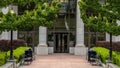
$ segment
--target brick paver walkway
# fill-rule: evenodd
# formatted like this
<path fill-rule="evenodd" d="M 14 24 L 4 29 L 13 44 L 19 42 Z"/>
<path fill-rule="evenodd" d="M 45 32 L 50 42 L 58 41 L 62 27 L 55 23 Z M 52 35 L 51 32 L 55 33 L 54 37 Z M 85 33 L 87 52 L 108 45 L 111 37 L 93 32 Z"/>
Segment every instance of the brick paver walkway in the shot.
<path fill-rule="evenodd" d="M 24 65 L 19 68 L 101 68 L 103 67 L 93 66 L 89 63 L 87 62 L 86 57 L 82 56 L 78 56 L 62 53 L 64 54 L 62 54 L 58 53 L 60 54 L 55 54 L 44 56 L 36 56 L 35 60 L 29 65 Z"/>

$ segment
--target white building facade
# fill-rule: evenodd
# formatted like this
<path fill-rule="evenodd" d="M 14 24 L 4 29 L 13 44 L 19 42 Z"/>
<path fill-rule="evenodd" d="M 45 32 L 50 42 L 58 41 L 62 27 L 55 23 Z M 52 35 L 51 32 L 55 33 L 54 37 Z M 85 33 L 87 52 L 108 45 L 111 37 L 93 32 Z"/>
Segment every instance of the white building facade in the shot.
<path fill-rule="evenodd" d="M 38 40 L 34 39 L 34 43 L 36 41 L 38 41 L 35 46 L 34 49 L 35 47 L 35 53 L 38 55 L 46 55 L 56 53 L 68 53 L 76 55 L 86 55 L 87 53 L 87 46 L 86 48 L 84 42 L 85 37 L 84 30 L 85 30 L 84 28 L 84 24 L 81 18 L 80 17 L 80 12 L 78 4 L 79 3 L 77 2 L 81 0 L 58 0 L 58 1 L 62 2 L 62 6 L 58 14 L 58 18 L 54 21 L 53 27 L 49 28 L 41 26 L 38 28 L 37 32 L 39 32 L 34 35 L 34 37 L 38 38 L 36 39 Z M 12 10 L 14 10 L 18 15 L 19 11 L 18 10 L 19 8 L 15 6 L 12 7 L 10 6 L 7 8 L 5 8 L 1 9 L 2 12 L 7 13 L 6 11 L 12 8 Z M 10 39 L 10 32 L 5 31 L 6 32 L 2 32 L 1 36 L 0 34 L 0 39 Z M 23 36 L 23 38 L 25 38 L 25 34 L 21 35 L 19 35 L 21 34 L 17 32 L 19 31 L 14 31 L 13 34 L 13 39 L 19 39 L 19 36 Z M 114 37 L 113 41 L 120 41 L 119 37 Z M 106 40 L 108 41 L 109 39 L 109 35 L 106 35 Z M 33 33 L 29 31 L 31 34 Z"/>
<path fill-rule="evenodd" d="M 62 2 L 62 6 L 60 10 L 58 15 L 58 19 L 54 22 L 53 27 L 54 28 L 50 29 L 45 27 L 39 27 L 39 43 L 35 50 L 38 55 L 48 55 L 50 53 L 68 53 L 76 55 L 86 55 L 87 51 L 87 49 L 84 44 L 84 25 L 82 19 L 80 17 L 80 12 L 79 8 L 78 3 L 79 0 L 78 1 L 74 0 L 69 1 L 67 0 L 61 0 Z M 66 7 L 69 5 L 70 8 Z"/>

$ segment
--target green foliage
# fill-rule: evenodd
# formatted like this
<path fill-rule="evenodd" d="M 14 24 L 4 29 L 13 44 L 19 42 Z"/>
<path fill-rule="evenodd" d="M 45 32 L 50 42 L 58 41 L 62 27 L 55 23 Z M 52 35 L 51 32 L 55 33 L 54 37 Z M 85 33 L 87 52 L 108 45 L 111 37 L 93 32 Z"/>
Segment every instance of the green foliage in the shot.
<path fill-rule="evenodd" d="M 0 66 L 6 63 L 7 61 L 6 56 L 7 58 L 6 52 L 0 52 Z"/>
<path fill-rule="evenodd" d="M 13 1 L 14 0 L 0 0 L 0 7 L 5 7 L 7 5 L 11 4 Z"/>
<path fill-rule="evenodd" d="M 53 22 L 57 17 L 57 13 L 61 5 L 61 4 L 53 0 L 50 2 L 52 3 L 48 3 L 47 0 L 23 0 L 25 1 L 21 0 L 13 0 L 10 2 L 7 0 L 5 1 L 6 5 L 12 4 L 12 5 L 16 4 L 14 5 L 24 5 L 24 6 L 29 4 L 29 3 L 33 2 L 35 3 L 35 7 L 31 10 L 27 10 L 27 8 L 24 13 L 22 14 L 24 15 L 17 15 L 13 13 L 9 12 L 10 13 L 1 16 L 1 13 L 0 16 L 0 23 L 1 21 L 0 26 L 1 31 L 3 31 L 8 30 L 6 31 L 13 30 L 24 29 L 28 28 L 28 29 L 30 28 L 42 26 L 51 27 L 53 23 Z M 8 1 L 9 3 L 6 2 Z"/>
<path fill-rule="evenodd" d="M 13 51 L 13 55 L 14 57 L 17 61 L 17 63 L 19 59 L 22 54 L 24 54 L 25 50 L 30 47 L 20 47 L 18 48 Z M 10 51 L 7 52 L 8 58 L 10 55 Z"/>
<path fill-rule="evenodd" d="M 120 0 L 107 0 L 106 3 L 107 4 L 100 4 L 99 0 L 82 0 L 78 2 L 80 3 L 79 4 L 81 12 L 81 17 L 83 21 L 85 24 L 85 26 L 90 27 L 90 29 L 94 30 L 95 31 L 104 32 L 111 33 L 113 35 L 120 35 L 120 28 L 119 30 L 120 26 L 118 24 L 117 26 L 116 20 L 119 19 L 120 19 L 120 14 L 119 16 L 120 10 L 119 11 L 120 7 L 119 9 L 120 3 L 119 5 L 120 1 Z M 87 14 L 88 12 L 92 14 Z M 97 16 L 97 18 L 94 17 Z"/>
<path fill-rule="evenodd" d="M 60 3 L 54 2 L 51 3 L 51 4 L 44 2 L 46 3 L 40 4 L 41 3 L 36 4 L 35 10 L 34 8 L 32 11 L 26 11 L 23 15 L 22 14 L 18 20 L 20 22 L 16 25 L 20 28 L 33 27 L 45 26 L 50 27 L 52 27 L 50 26 L 54 23 L 53 22 L 57 17 L 57 13 L 60 7 Z"/>
<path fill-rule="evenodd" d="M 10 12 L 9 10 L 8 14 L 3 15 L 2 19 L 2 23 L 0 23 L 0 25 L 1 31 L 8 30 L 6 31 L 12 30 L 16 30 L 17 28 L 15 24 L 17 22 L 17 18 L 16 14 L 12 13 L 14 14 L 10 13 Z"/>
<path fill-rule="evenodd" d="M 19 59 L 22 54 L 24 54 L 24 53 L 27 48 L 31 48 L 29 47 L 20 47 L 18 48 L 13 51 L 13 55 L 14 57 L 17 61 L 17 63 Z M 10 51 L 6 52 L 1 52 L 0 50 L 0 66 L 5 64 L 8 60 L 10 56 Z"/>
<path fill-rule="evenodd" d="M 113 58 L 113 63 L 119 66 L 120 66 L 120 52 L 118 53 L 117 51 L 116 54 Z"/>
<path fill-rule="evenodd" d="M 105 48 L 101 47 L 93 47 L 93 48 L 97 53 L 98 54 L 101 56 L 101 61 L 104 63 L 106 63 L 106 59 L 107 61 L 109 57 L 109 50 Z M 120 52 L 118 52 L 112 51 L 112 63 L 116 64 L 116 65 L 120 66 Z"/>
<path fill-rule="evenodd" d="M 93 31 L 97 31 L 104 32 L 106 30 L 105 23 L 104 22 L 106 21 L 102 21 L 106 19 L 103 19 L 102 13 L 99 12 L 99 11 L 101 7 L 101 5 L 100 5 L 98 0 L 82 0 L 80 1 L 79 2 L 80 9 L 81 11 L 81 17 L 83 21 L 85 24 L 85 26 L 90 27 L 90 29 L 95 30 Z M 88 12 L 90 13 L 92 14 L 87 14 Z M 92 12 L 90 12 L 90 11 L 91 11 Z"/>
<path fill-rule="evenodd" d="M 97 53 L 98 54 L 100 55 L 101 59 L 102 62 L 105 63 L 106 63 L 106 61 L 109 57 L 109 50 L 105 48 L 99 47 L 94 47 L 94 49 Z"/>
<path fill-rule="evenodd" d="M 0 0 L 0 7 L 4 7 L 12 4 L 13 5 L 20 5 L 24 6 L 29 3 L 33 2 L 36 3 L 41 2 L 42 3 L 48 1 L 46 0 Z"/>
<path fill-rule="evenodd" d="M 120 9 L 119 11 L 120 7 L 120 3 L 119 5 L 120 1 L 120 0 L 107 0 L 107 5 L 106 6 L 108 9 L 114 11 L 112 12 L 116 12 L 120 14 Z M 118 16 L 119 16 L 119 15 L 118 14 Z"/>

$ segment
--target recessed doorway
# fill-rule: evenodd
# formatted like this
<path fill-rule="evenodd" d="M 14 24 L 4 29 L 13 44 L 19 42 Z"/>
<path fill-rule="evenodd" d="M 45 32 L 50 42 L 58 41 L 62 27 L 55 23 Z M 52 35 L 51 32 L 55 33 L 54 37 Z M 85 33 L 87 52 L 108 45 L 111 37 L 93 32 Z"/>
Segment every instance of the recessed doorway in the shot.
<path fill-rule="evenodd" d="M 67 33 L 56 33 L 55 36 L 55 43 L 54 41 L 55 44 L 54 49 L 55 53 L 68 53 L 69 51 L 69 44 L 68 46 L 69 42 L 69 34 Z"/>

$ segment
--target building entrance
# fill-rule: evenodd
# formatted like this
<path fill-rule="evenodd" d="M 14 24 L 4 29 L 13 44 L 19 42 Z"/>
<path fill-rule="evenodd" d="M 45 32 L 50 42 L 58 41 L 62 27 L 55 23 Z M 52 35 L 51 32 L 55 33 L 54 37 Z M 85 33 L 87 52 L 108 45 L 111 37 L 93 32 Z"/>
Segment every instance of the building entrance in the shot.
<path fill-rule="evenodd" d="M 55 36 L 55 48 L 54 46 L 55 50 L 55 53 L 68 53 L 69 49 L 69 44 L 68 46 L 69 42 L 69 34 L 67 33 L 56 33 Z"/>

